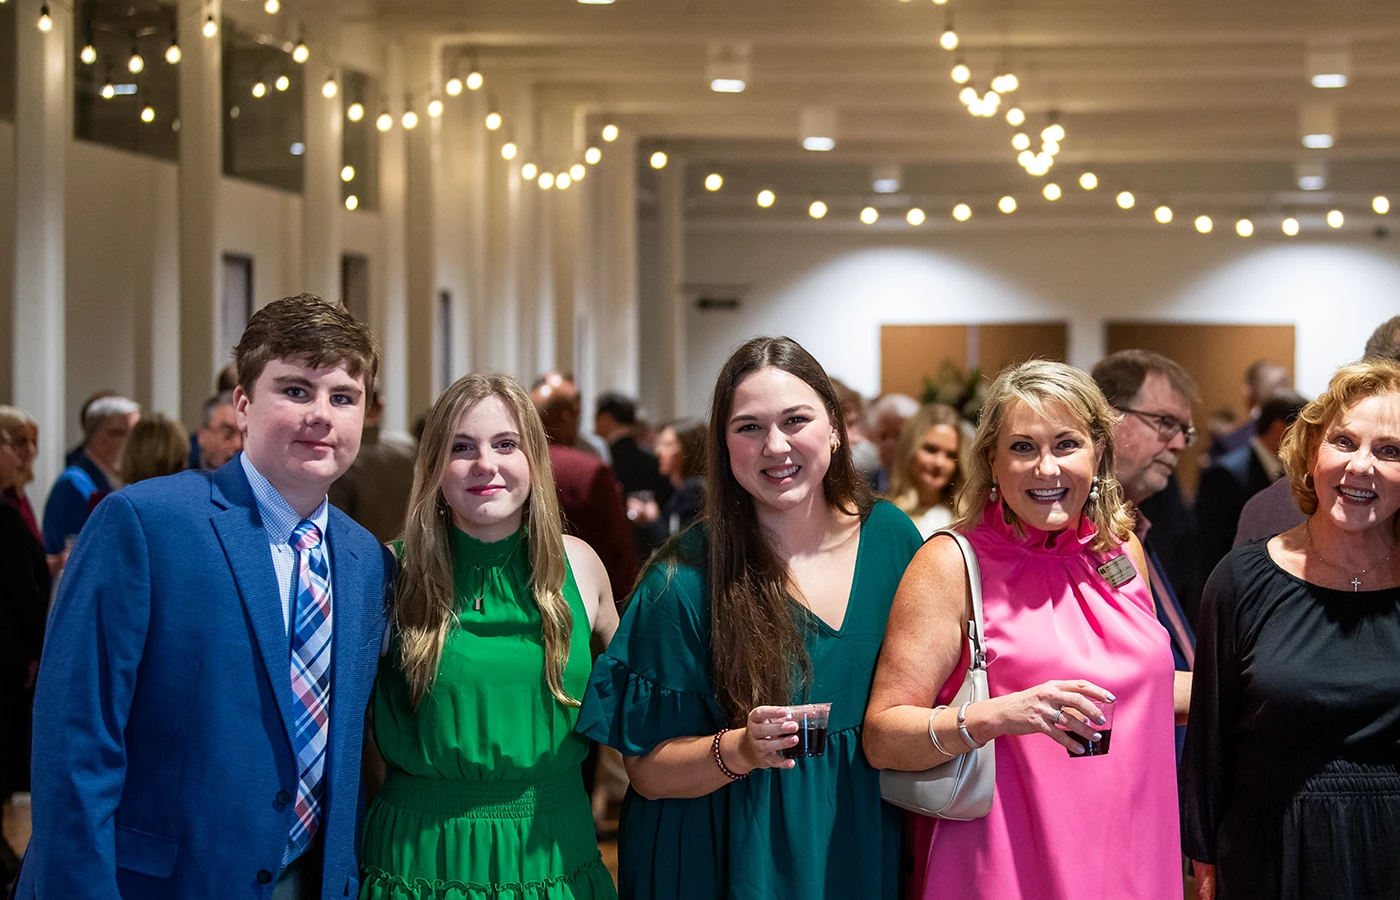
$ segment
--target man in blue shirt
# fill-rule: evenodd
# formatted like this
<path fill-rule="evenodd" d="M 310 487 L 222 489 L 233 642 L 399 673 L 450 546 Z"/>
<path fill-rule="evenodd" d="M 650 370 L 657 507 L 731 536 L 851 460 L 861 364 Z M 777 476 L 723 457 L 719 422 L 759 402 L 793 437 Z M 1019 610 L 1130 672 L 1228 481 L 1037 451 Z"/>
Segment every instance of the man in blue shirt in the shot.
<path fill-rule="evenodd" d="M 52 555 L 60 554 L 71 539 L 77 535 L 98 503 L 108 494 L 122 486 L 118 465 L 127 437 L 140 417 L 140 407 L 133 401 L 121 396 L 105 396 L 94 400 L 86 408 L 83 419 L 84 443 L 72 456 L 69 466 L 62 472 L 49 493 L 43 519 L 45 553 Z"/>

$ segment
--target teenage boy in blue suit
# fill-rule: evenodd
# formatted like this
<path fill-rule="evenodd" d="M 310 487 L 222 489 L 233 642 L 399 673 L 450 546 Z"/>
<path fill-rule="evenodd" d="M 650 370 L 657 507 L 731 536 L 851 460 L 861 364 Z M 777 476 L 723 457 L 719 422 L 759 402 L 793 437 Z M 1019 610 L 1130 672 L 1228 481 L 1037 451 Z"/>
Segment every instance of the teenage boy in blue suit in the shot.
<path fill-rule="evenodd" d="M 234 398 L 245 451 L 220 469 L 149 480 L 109 496 L 98 506 L 73 550 L 54 606 L 35 701 L 32 791 L 33 833 L 15 895 L 22 900 L 205 898 L 343 898 L 357 895 L 356 834 L 364 714 L 384 632 L 392 559 L 370 534 L 326 502 L 327 487 L 349 467 L 358 451 L 369 384 L 373 385 L 379 360 L 371 333 L 343 309 L 306 294 L 272 303 L 253 316 L 235 352 L 239 381 Z"/>

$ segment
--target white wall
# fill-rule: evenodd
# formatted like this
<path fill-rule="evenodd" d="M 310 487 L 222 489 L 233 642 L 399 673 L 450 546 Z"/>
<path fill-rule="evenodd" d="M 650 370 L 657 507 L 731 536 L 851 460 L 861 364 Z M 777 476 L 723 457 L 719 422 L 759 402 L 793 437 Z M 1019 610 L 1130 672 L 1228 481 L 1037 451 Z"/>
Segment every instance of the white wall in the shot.
<path fill-rule="evenodd" d="M 703 414 L 719 366 L 737 343 L 757 334 L 788 334 L 802 343 L 835 375 L 868 396 L 879 392 L 879 328 L 883 324 L 1066 320 L 1070 323 L 1070 362 L 1088 367 L 1102 355 L 1106 319 L 1295 325 L 1297 387 L 1310 397 L 1324 389 L 1332 369 L 1357 357 L 1374 326 L 1400 311 L 1400 246 L 1359 233 L 1296 239 L 1195 234 L 1181 229 L 1098 228 L 1048 232 L 991 227 L 978 230 L 922 232 L 804 228 L 781 230 L 707 226 L 688 229 L 686 283 L 746 285 L 740 310 L 699 312 L 692 303 L 687 313 L 687 413 Z M 641 264 L 644 299 L 656 295 L 654 265 Z"/>

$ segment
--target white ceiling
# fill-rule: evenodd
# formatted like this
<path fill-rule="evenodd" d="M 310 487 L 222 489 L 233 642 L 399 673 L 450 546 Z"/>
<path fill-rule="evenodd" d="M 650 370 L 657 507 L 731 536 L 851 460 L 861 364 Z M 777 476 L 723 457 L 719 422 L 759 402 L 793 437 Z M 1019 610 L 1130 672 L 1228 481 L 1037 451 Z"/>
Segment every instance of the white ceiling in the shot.
<path fill-rule="evenodd" d="M 1150 224 L 1150 207 L 1167 202 L 1184 213 L 1271 215 L 1336 205 L 1365 210 L 1373 194 L 1400 190 L 1400 4 L 1390 0 L 1168 0 L 1042 0 L 1015 2 L 860 0 L 621 0 L 604 7 L 562 0 L 370 0 L 361 13 L 386 33 L 433 40 L 450 55 L 471 51 L 484 72 L 526 80 L 541 99 L 576 103 L 595 128 L 611 120 L 688 164 L 692 217 L 761 216 L 752 201 L 757 188 L 770 185 L 797 215 L 818 195 L 849 220 L 868 201 L 872 165 L 902 164 L 905 186 L 888 207 L 918 203 L 934 214 L 962 200 L 993 215 L 997 198 L 1007 192 L 1021 199 L 1021 218 L 1119 214 L 1110 196 L 1123 188 L 1139 195 L 1135 218 Z M 1045 178 L 1034 178 L 1016 165 L 1005 118 L 973 118 L 960 103 L 948 70 L 960 58 L 982 90 L 1003 67 L 1019 76 L 1020 88 L 1003 99 L 1027 113 L 1026 131 L 1039 149 L 1039 132 L 1054 113 L 1068 132 L 1056 165 Z M 749 89 L 735 96 L 712 93 L 704 76 L 707 46 L 742 41 L 752 49 Z M 1311 87 L 1305 62 L 1309 47 L 1317 45 L 1345 46 L 1351 57 L 1350 85 L 1337 91 Z M 799 110 L 812 105 L 834 106 L 838 115 L 837 148 L 826 155 L 804 151 L 799 144 Z M 1317 102 L 1335 106 L 1339 131 L 1331 150 L 1306 150 L 1300 144 L 1300 108 Z M 1328 191 L 1304 194 L 1295 187 L 1295 163 L 1320 160 L 1328 165 Z M 950 13 L 962 45 L 951 54 L 937 44 Z M 1097 172 L 1104 187 L 1090 196 L 1073 185 L 1086 168 Z M 709 196 L 699 182 L 710 169 L 726 175 L 726 190 Z M 1047 180 L 1063 185 L 1066 199 L 1050 205 L 1038 193 Z"/>

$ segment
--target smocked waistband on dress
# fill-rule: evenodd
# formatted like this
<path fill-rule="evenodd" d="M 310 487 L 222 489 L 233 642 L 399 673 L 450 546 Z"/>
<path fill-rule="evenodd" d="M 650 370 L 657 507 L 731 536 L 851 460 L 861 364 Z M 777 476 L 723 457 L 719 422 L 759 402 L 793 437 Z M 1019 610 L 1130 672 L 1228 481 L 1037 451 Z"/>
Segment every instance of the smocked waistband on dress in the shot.
<path fill-rule="evenodd" d="M 429 778 L 412 775 L 398 770 L 390 770 L 377 799 L 391 806 L 454 818 L 483 819 L 508 819 L 529 818 L 536 815 L 572 811 L 583 792 L 581 775 L 576 772 L 528 781 L 472 781 Z"/>

